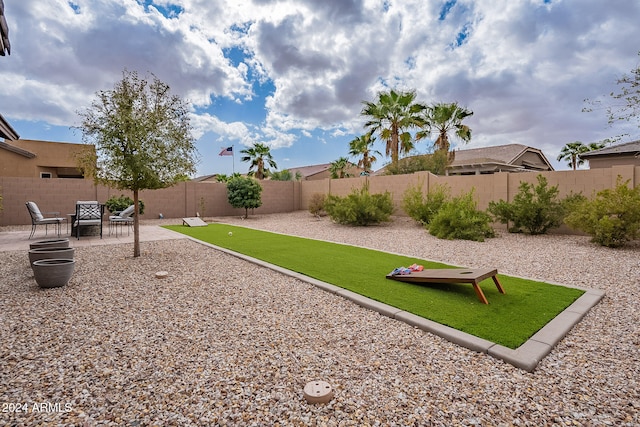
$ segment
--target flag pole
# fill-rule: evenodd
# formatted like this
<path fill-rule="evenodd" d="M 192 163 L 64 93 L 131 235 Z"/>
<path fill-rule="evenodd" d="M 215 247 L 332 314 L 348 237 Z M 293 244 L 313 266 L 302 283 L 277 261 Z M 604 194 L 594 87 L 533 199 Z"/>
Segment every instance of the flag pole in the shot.
<path fill-rule="evenodd" d="M 235 174 L 235 149 L 233 143 L 232 146 L 232 174 Z"/>

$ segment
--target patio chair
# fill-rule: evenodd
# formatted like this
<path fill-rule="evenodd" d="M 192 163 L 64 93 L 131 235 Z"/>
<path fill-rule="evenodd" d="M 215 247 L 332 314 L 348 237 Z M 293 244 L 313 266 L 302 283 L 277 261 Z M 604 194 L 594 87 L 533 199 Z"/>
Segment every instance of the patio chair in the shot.
<path fill-rule="evenodd" d="M 109 216 L 109 235 L 111 235 L 111 231 L 115 228 L 116 238 L 118 233 L 117 228 L 119 226 L 121 227 L 127 225 L 128 235 L 130 234 L 130 228 L 133 223 L 133 216 L 135 205 L 131 205 L 121 212 L 116 212 L 115 211 L 116 215 Z"/>
<path fill-rule="evenodd" d="M 88 226 L 99 226 L 100 234 L 101 239 L 103 234 L 102 220 L 104 212 L 104 205 L 100 204 L 96 201 L 78 201 L 76 204 L 76 212 L 74 222 L 77 240 L 80 238 L 80 228 Z"/>
<path fill-rule="evenodd" d="M 57 232 L 59 238 L 61 234 L 61 223 L 66 219 L 57 217 L 44 217 L 36 203 L 32 201 L 27 201 L 26 206 L 29 212 L 31 218 L 32 226 L 31 233 L 28 239 L 32 238 L 36 230 L 37 225 L 45 225 L 45 233 L 48 234 L 48 225 L 55 225 Z"/>

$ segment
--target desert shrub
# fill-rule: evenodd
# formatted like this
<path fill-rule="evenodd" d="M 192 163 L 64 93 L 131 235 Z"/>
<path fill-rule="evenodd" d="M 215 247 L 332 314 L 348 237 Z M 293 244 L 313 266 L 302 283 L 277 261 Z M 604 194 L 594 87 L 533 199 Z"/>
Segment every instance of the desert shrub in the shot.
<path fill-rule="evenodd" d="M 381 194 L 370 194 L 367 183 L 360 189 L 354 189 L 351 194 L 344 197 L 329 195 L 325 198 L 324 209 L 333 221 L 342 224 L 356 225 L 363 226 L 389 221 L 394 209 L 391 195 L 388 191 Z"/>
<path fill-rule="evenodd" d="M 122 194 L 119 197 L 113 196 L 108 199 L 105 203 L 106 208 L 112 213 L 120 212 L 124 210 L 128 207 L 134 204 L 134 200 L 129 197 Z M 139 209 L 139 213 L 141 216 L 144 212 L 144 204 L 142 200 L 138 200 Z"/>
<path fill-rule="evenodd" d="M 582 204 L 589 200 L 581 193 L 572 193 L 560 201 L 562 214 L 562 223 L 566 223 L 566 217 L 578 209 L 579 209 Z"/>
<path fill-rule="evenodd" d="M 507 226 L 510 232 L 526 232 L 533 235 L 546 233 L 549 229 L 560 227 L 564 216 L 563 206 L 558 199 L 558 186 L 548 187 L 547 179 L 542 174 L 537 176 L 538 185 L 535 185 L 521 181 L 518 192 L 511 203 L 502 200 L 489 203 L 488 210 L 496 219 Z"/>
<path fill-rule="evenodd" d="M 478 210 L 476 201 L 473 196 L 475 190 L 471 190 L 470 192 L 454 198 L 444 203 L 442 207 L 432 219 L 429 225 L 429 232 L 436 237 L 444 239 L 458 239 L 478 241 L 484 241 L 485 238 L 494 237 L 495 234 L 490 225 L 491 217 L 485 212 Z"/>
<path fill-rule="evenodd" d="M 257 180 L 250 177 L 232 176 L 227 182 L 227 198 L 230 205 L 235 208 L 245 208 L 245 218 L 248 218 L 248 210 L 249 208 L 253 209 L 262 206 L 261 196 L 262 188 L 260 184 Z"/>
<path fill-rule="evenodd" d="M 585 200 L 580 204 L 567 216 L 565 221 L 570 227 L 584 232 L 592 236 L 592 241 L 603 246 L 612 247 L 619 247 L 636 238 L 640 235 L 640 187 L 631 188 L 627 185 L 629 181 L 623 182 L 619 175 L 615 189 L 606 189 L 598 192 L 592 200 Z"/>
<path fill-rule="evenodd" d="M 310 199 L 309 204 L 309 212 L 316 216 L 325 216 L 326 214 L 324 207 L 326 196 L 321 193 L 313 193 Z"/>
<path fill-rule="evenodd" d="M 413 219 L 420 224 L 427 226 L 435 215 L 449 198 L 449 191 L 448 187 L 440 185 L 436 185 L 428 194 L 424 195 L 423 190 L 422 183 L 419 183 L 415 186 L 409 186 L 403 195 L 402 206 L 403 210 Z"/>

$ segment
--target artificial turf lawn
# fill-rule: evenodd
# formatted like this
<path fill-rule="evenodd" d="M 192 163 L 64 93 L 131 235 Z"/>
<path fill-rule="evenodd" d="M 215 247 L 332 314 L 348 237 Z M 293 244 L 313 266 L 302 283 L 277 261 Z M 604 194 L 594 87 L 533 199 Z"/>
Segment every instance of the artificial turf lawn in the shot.
<path fill-rule="evenodd" d="M 224 224 L 213 223 L 205 227 L 171 226 L 165 227 L 205 242 L 256 258 L 337 286 L 436 322 L 513 349 L 519 346 L 583 294 L 581 290 L 498 274 L 506 294 L 500 294 L 491 279 L 484 280 L 480 285 L 490 305 L 481 304 L 470 284 L 412 284 L 386 279 L 386 275 L 398 266 L 407 266 L 416 263 L 428 268 L 452 268 L 445 264 L 352 246 L 279 234 Z"/>

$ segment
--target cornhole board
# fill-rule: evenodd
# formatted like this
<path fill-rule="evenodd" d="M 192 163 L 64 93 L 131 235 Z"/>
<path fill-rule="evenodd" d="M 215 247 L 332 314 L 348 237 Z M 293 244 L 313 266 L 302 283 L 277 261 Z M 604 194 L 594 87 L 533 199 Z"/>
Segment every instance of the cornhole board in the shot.
<path fill-rule="evenodd" d="M 208 224 L 198 217 L 188 217 L 186 218 L 182 218 L 183 222 L 183 225 L 186 225 L 192 227 L 207 226 Z"/>
<path fill-rule="evenodd" d="M 497 277 L 497 269 L 425 269 L 425 270 L 404 275 L 395 275 L 389 274 L 385 278 L 399 281 L 417 283 L 471 283 L 478 297 L 482 303 L 488 304 L 487 299 L 478 284 L 487 278 L 491 277 L 497 288 L 500 293 L 505 294 L 505 292 Z"/>

